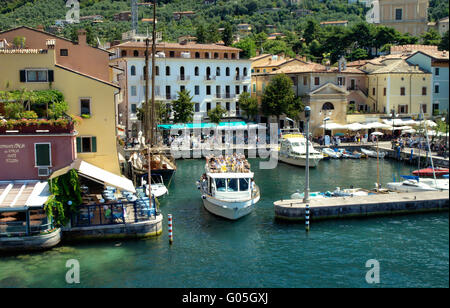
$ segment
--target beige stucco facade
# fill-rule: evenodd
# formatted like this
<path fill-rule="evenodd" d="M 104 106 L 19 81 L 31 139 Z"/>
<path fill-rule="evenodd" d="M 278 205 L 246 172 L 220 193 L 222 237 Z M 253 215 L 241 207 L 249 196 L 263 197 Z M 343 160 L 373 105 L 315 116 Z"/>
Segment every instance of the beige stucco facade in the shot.
<path fill-rule="evenodd" d="M 394 28 L 400 32 L 404 33 L 408 33 L 414 36 L 418 36 L 427 31 L 427 21 L 429 1 L 427 0 L 379 0 L 379 14 L 380 18 L 379 20 L 380 24 Z"/>

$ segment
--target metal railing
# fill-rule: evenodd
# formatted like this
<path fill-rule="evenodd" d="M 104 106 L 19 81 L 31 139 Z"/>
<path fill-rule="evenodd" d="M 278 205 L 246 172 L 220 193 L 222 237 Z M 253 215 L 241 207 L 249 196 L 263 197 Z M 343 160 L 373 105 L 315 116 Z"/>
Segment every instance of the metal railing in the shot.
<path fill-rule="evenodd" d="M 190 75 L 178 75 L 177 78 L 178 81 L 189 81 L 190 79 Z"/>
<path fill-rule="evenodd" d="M 71 220 L 71 226 L 74 227 L 98 226 L 105 225 L 114 225 L 140 222 L 145 221 L 154 220 L 159 213 L 159 212 L 156 208 L 148 206 L 143 198 L 135 201 L 128 201 L 109 203 L 82 205 L 78 207 L 77 213 L 72 215 Z"/>
<path fill-rule="evenodd" d="M 50 230 L 54 228 L 52 221 L 45 224 L 35 225 L 30 225 L 28 230 L 26 221 L 20 221 L 18 222 L 9 222 L 5 223 L 1 222 L 0 225 L 0 237 L 29 236 L 38 235 L 45 231 Z"/>

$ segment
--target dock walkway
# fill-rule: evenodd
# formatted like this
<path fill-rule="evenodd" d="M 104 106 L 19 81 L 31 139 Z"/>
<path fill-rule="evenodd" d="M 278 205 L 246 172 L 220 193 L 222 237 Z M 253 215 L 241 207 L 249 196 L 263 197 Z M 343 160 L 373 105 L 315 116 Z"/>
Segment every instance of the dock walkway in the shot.
<path fill-rule="evenodd" d="M 386 215 L 449 210 L 449 195 L 448 191 L 438 192 L 432 191 L 430 192 L 398 193 L 392 193 L 364 196 L 346 197 L 320 198 L 312 198 L 309 203 L 310 207 L 310 220 L 331 219 L 357 217 L 365 217 L 375 215 Z M 282 200 L 274 202 L 275 216 L 280 219 L 293 220 L 305 220 L 305 208 L 306 204 L 301 200 Z"/>

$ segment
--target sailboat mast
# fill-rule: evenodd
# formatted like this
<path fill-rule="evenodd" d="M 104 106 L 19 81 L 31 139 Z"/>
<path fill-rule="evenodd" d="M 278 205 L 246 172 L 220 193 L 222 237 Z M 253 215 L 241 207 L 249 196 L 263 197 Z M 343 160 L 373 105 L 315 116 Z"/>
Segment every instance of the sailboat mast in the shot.
<path fill-rule="evenodd" d="M 376 136 L 377 140 L 377 192 L 379 191 L 380 185 L 380 181 L 379 164 L 379 151 L 378 140 L 378 136 Z"/>
<path fill-rule="evenodd" d="M 154 130 L 156 129 L 155 120 L 155 64 L 156 42 L 156 0 L 154 0 L 153 3 L 153 19 L 152 40 L 152 92 L 152 96 L 151 100 L 152 104 L 151 113 L 151 122 L 150 145 L 153 146 L 154 144 Z"/>

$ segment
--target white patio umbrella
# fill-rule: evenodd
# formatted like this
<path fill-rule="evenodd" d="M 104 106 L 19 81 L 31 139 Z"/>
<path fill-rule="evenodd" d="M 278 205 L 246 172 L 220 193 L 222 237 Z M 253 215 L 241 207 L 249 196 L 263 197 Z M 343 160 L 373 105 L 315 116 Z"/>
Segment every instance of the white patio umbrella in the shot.
<path fill-rule="evenodd" d="M 371 135 L 380 136 L 385 135 L 383 133 L 379 132 L 372 132 Z"/>
<path fill-rule="evenodd" d="M 418 125 L 418 122 L 414 120 L 410 119 L 406 120 L 402 119 L 395 119 L 393 120 L 385 119 L 384 118 L 383 123 L 393 126 L 393 125 L 398 126 L 414 125 Z"/>
<path fill-rule="evenodd" d="M 365 124 L 365 127 L 369 129 L 391 129 L 392 127 L 393 126 L 384 123 L 378 122 L 373 122 Z"/>
<path fill-rule="evenodd" d="M 422 121 L 418 122 L 418 126 L 419 124 L 422 125 L 426 125 L 428 127 L 436 127 L 437 125 L 436 123 L 430 120 L 424 120 L 426 121 Z"/>
<path fill-rule="evenodd" d="M 391 130 L 409 130 L 413 128 L 410 126 L 402 126 L 400 127 L 395 127 Z"/>
<path fill-rule="evenodd" d="M 346 129 L 346 126 L 344 125 L 339 124 L 331 122 L 329 123 L 323 124 L 319 127 L 321 128 L 325 128 L 329 130 L 342 129 Z"/>
<path fill-rule="evenodd" d="M 414 129 L 410 129 L 406 130 L 403 130 L 402 133 L 407 133 L 412 134 L 416 133 L 416 130 Z"/>
<path fill-rule="evenodd" d="M 366 129 L 366 126 L 359 123 L 350 123 L 352 124 L 345 125 L 346 129 L 353 131 L 356 131 Z"/>

